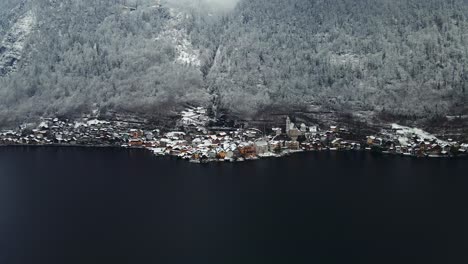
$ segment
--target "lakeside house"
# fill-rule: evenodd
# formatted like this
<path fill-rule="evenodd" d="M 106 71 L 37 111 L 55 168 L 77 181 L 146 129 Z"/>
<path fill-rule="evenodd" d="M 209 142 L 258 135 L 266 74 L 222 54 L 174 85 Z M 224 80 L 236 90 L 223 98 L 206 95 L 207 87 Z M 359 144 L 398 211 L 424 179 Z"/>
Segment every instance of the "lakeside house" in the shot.
<path fill-rule="evenodd" d="M 259 139 L 261 140 L 256 141 L 254 145 L 255 145 L 255 151 L 257 155 L 261 155 L 270 152 L 270 150 L 268 142 L 264 139 Z"/>
<path fill-rule="evenodd" d="M 37 125 L 31 124 L 21 126 L 16 130 L 0 131 L 0 144 L 5 145 L 23 144 L 34 145 L 50 145 L 48 144 L 94 146 L 99 145 L 138 148 L 146 148 L 158 156 L 170 155 L 195 162 L 218 161 L 239 161 L 261 157 L 278 157 L 292 152 L 329 150 L 346 151 L 366 149 L 389 154 L 395 154 L 422 157 L 444 157 L 468 154 L 468 144 L 458 142 L 451 140 L 443 141 L 421 130 L 394 125 L 389 130 L 377 135 L 370 135 L 360 140 L 358 136 L 345 128 L 334 125 L 323 131 L 316 125 L 308 126 L 304 123 L 296 126 L 289 117 L 285 118 L 285 130 L 278 128 L 272 128 L 269 134 L 254 128 L 233 128 L 221 127 L 211 128 L 207 126 L 211 119 L 206 116 L 206 111 L 200 108 L 193 108 L 184 113 L 181 119 L 179 129 L 163 133 L 158 129 L 133 122 L 100 120 L 95 117 L 85 117 L 79 120 L 72 121 L 55 118 L 43 118 Z"/>

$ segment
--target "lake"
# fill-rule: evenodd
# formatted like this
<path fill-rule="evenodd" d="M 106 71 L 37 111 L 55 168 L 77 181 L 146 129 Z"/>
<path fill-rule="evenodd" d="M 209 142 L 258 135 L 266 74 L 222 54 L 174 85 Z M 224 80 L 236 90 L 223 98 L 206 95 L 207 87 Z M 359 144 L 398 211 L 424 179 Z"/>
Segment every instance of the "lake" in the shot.
<path fill-rule="evenodd" d="M 170 158 L 158 158 L 143 150 L 92 148 L 0 147 L 0 264 L 128 263 L 144 264 L 159 263 L 468 263 L 468 159 L 416 159 L 357 152 L 335 152 L 303 153 L 284 158 L 238 163 L 194 164 Z"/>

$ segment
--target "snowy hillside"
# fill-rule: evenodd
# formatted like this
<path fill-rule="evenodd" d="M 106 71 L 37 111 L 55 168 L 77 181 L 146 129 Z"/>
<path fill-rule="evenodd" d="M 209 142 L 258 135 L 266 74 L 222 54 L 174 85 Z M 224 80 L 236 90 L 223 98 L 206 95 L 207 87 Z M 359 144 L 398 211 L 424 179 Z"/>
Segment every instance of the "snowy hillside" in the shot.
<path fill-rule="evenodd" d="M 274 112 L 287 112 L 291 109 L 306 111 L 312 104 L 322 111 L 347 114 L 365 112 L 367 116 L 392 122 L 403 120 L 430 120 L 447 116 L 464 116 L 468 114 L 468 6 L 465 0 L 444 1 L 436 0 L 332 0 L 322 1 L 300 0 L 127 0 L 100 1 L 89 0 L 0 0 L 0 124 L 43 115 L 72 115 L 90 111 L 94 109 L 162 115 L 178 111 L 185 103 L 218 109 L 237 117 L 249 119 Z M 22 1 L 26 3 L 20 11 L 11 10 Z"/>
<path fill-rule="evenodd" d="M 199 68 L 201 64 L 199 57 L 199 50 L 194 49 L 185 28 L 182 25 L 185 20 L 189 18 L 188 15 L 173 8 L 169 8 L 170 18 L 167 24 L 165 30 L 155 39 L 158 40 L 163 39 L 168 41 L 173 44 L 176 50 L 177 55 L 176 62 L 181 64 L 194 66 Z"/>
<path fill-rule="evenodd" d="M 2 41 L 0 45 L 0 75 L 3 75 L 15 70 L 17 63 L 22 59 L 23 50 L 30 35 L 34 26 L 36 18 L 31 10 L 24 15 L 17 20 L 17 21 L 8 32 Z"/>

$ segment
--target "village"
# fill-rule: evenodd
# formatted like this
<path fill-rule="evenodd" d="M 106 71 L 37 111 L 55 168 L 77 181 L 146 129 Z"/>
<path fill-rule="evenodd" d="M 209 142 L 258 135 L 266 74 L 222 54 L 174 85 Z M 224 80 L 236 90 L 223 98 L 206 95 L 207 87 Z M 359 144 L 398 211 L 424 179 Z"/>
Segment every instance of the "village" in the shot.
<path fill-rule="evenodd" d="M 365 136 L 355 134 L 347 129 L 336 125 L 322 128 L 317 125 L 295 124 L 286 116 L 284 126 L 262 130 L 255 128 L 210 127 L 210 122 L 214 120 L 207 115 L 207 109 L 200 107 L 191 107 L 180 113 L 180 118 L 177 122 L 176 129 L 169 131 L 124 121 L 104 121 L 95 116 L 88 115 L 76 121 L 62 120 L 55 118 L 43 118 L 38 125 L 24 125 L 15 130 L 0 131 L 0 146 L 23 145 L 50 146 L 74 146 L 140 148 L 149 150 L 157 156 L 172 156 L 195 163 L 220 162 L 237 162 L 256 159 L 281 157 L 294 153 L 308 151 L 368 151 L 380 153 L 417 157 L 443 157 L 466 156 L 468 149 L 468 144 L 460 143 L 450 139 L 441 140 L 430 134 L 421 130 L 402 126 L 394 124 L 377 135 Z"/>

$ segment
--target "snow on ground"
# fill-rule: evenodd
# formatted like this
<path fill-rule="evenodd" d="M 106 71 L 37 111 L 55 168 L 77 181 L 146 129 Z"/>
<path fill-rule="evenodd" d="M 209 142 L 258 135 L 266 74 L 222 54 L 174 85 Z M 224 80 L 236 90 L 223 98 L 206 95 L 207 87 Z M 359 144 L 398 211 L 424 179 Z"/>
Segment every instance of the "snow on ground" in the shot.
<path fill-rule="evenodd" d="M 93 119 L 88 121 L 87 120 L 87 124 L 88 126 L 97 125 L 104 124 L 108 124 L 110 123 L 106 121 L 102 121 L 97 119 Z"/>
<path fill-rule="evenodd" d="M 78 121 L 74 123 L 74 128 L 76 129 L 80 127 L 87 127 L 87 124 L 82 122 L 78 122 Z"/>
<path fill-rule="evenodd" d="M 170 40 L 174 44 L 177 54 L 176 62 L 181 64 L 194 66 L 199 67 L 201 63 L 199 56 L 199 50 L 195 49 L 192 45 L 190 41 L 189 37 L 186 31 L 180 25 L 184 20 L 188 18 L 184 13 L 179 12 L 172 8 L 169 9 L 171 18 L 165 29 L 156 39 L 160 39 L 162 38 Z"/>
<path fill-rule="evenodd" d="M 200 129 L 206 127 L 211 120 L 212 122 L 212 119 L 208 116 L 207 111 L 207 109 L 202 107 L 198 107 L 194 108 L 189 108 L 181 112 L 181 119 L 179 120 L 179 124 L 183 126 L 194 126 L 200 128 Z"/>
<path fill-rule="evenodd" d="M 400 144 L 404 145 L 408 144 L 410 140 L 413 136 L 417 136 L 418 138 L 430 141 L 437 140 L 437 142 L 442 144 L 447 142 L 439 139 L 435 136 L 421 129 L 408 127 L 396 124 L 392 124 L 391 126 L 398 136 L 398 140 L 400 141 Z"/>
<path fill-rule="evenodd" d="M 357 55 L 353 54 L 340 54 L 342 55 L 335 54 L 331 54 L 330 56 L 330 60 L 332 64 L 337 65 L 344 65 L 349 64 L 353 66 L 358 66 L 361 60 L 360 59 Z"/>
<path fill-rule="evenodd" d="M 154 5 L 149 6 L 152 8 L 160 8 L 161 6 L 161 0 L 155 0 L 153 4 Z"/>
<path fill-rule="evenodd" d="M 0 74 L 4 74 L 14 70 L 17 61 L 21 59 L 23 50 L 26 44 L 28 38 L 33 28 L 36 21 L 36 18 L 32 11 L 30 11 L 18 19 L 16 23 L 13 25 L 2 41 L 0 45 L 0 50 L 4 50 L 0 54 Z"/>
<path fill-rule="evenodd" d="M 47 122 L 43 121 L 39 124 L 39 126 L 38 127 L 42 129 L 48 129 L 49 127 Z"/>
<path fill-rule="evenodd" d="M 16 42 L 15 43 L 14 47 L 18 49 L 20 49 L 24 48 L 25 40 L 27 36 L 31 33 L 33 26 L 35 22 L 35 17 L 32 12 L 33 11 L 30 11 L 27 13 L 21 18 L 15 24 L 12 29 L 12 34 L 16 34 L 18 37 Z"/>

